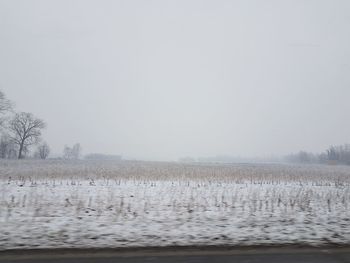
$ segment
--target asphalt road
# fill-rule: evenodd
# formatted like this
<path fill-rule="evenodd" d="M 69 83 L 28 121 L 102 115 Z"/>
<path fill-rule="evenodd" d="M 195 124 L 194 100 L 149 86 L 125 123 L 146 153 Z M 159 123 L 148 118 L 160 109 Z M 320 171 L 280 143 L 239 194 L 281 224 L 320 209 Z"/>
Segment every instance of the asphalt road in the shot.
<path fill-rule="evenodd" d="M 201 249 L 184 250 L 178 249 L 166 250 L 160 249 L 160 251 L 155 249 L 146 251 L 134 250 L 123 251 L 103 250 L 94 250 L 92 253 L 91 250 L 73 250 L 61 251 L 57 250 L 33 251 L 22 251 L 0 252 L 0 263 L 41 263 L 45 262 L 60 263 L 90 263 L 94 262 L 99 263 L 178 263 L 238 263 L 256 263 L 260 262 L 273 263 L 341 263 L 347 262 L 350 263 L 350 248 L 332 248 L 328 249 L 324 248 L 277 248 L 233 249 L 211 249 L 199 248 Z"/>

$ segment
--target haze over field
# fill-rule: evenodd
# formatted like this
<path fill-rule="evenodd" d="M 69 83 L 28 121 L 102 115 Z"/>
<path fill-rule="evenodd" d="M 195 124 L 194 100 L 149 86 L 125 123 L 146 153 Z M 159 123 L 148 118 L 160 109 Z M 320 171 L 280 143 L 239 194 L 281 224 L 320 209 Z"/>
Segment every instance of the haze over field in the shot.
<path fill-rule="evenodd" d="M 302 150 L 320 152 L 330 145 L 350 142 L 349 104 L 350 92 L 350 15 L 350 2 L 346 0 L 320 0 L 298 1 L 292 0 L 242 1 L 90 1 L 86 0 L 18 1 L 0 0 L 0 87 L 9 99 L 15 101 L 17 110 L 28 111 L 45 120 L 48 125 L 44 135 L 54 153 L 62 153 L 63 145 L 80 142 L 85 152 L 98 152 L 122 154 L 127 157 L 146 159 L 172 160 L 182 156 L 210 156 L 218 154 L 249 156 L 277 155 Z"/>

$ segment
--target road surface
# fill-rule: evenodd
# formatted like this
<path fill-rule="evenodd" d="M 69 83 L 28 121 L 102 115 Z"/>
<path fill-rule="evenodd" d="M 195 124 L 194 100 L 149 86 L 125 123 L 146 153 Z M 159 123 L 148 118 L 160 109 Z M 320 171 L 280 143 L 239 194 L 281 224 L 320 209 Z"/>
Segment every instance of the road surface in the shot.
<path fill-rule="evenodd" d="M 14 251 L 0 252 L 0 263 L 42 263 L 46 262 L 59 263 L 142 263 L 237 263 L 256 263 L 260 262 L 275 263 L 350 263 L 350 248 L 254 248 L 250 249 L 244 248 L 215 248 L 171 249 L 158 249 L 154 248 L 149 250 L 135 249 L 137 250 L 128 249 L 124 251 L 108 249 L 94 250 L 85 249 L 83 250 L 48 250 L 28 251 L 22 250 Z"/>

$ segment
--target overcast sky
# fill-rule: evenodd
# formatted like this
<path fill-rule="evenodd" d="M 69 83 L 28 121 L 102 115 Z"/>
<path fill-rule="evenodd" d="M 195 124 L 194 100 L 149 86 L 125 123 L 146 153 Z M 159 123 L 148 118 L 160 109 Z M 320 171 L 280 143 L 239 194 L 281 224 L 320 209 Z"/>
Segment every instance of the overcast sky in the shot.
<path fill-rule="evenodd" d="M 65 144 L 81 143 L 84 153 L 101 152 L 145 159 L 171 160 L 183 156 L 210 156 L 220 154 L 239 156 L 252 156 L 289 153 L 303 149 L 310 151 L 322 151 L 331 144 L 350 143 L 350 0 L 221 0 L 203 1 L 187 0 L 167 1 L 127 0 L 123 1 L 89 0 L 0 0 L 0 88 L 16 105 L 16 110 L 31 112 L 49 124 L 43 136 L 55 153 L 61 153 Z"/>

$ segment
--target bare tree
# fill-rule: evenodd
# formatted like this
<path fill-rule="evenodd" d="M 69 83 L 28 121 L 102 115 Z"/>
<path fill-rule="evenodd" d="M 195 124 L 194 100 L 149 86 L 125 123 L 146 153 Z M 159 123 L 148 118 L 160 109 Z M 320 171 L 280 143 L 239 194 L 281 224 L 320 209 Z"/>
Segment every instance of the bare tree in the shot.
<path fill-rule="evenodd" d="M 12 105 L 11 101 L 8 100 L 5 95 L 1 90 L 0 93 L 0 113 L 5 113 L 3 112 L 10 111 L 12 109 Z"/>
<path fill-rule="evenodd" d="M 4 116 L 7 112 L 11 111 L 13 106 L 10 100 L 7 99 L 5 95 L 1 90 L 0 92 L 0 127 L 3 128 L 5 120 Z"/>
<path fill-rule="evenodd" d="M 15 144 L 11 141 L 10 137 L 6 134 L 5 134 L 1 136 L 0 143 L 0 158 L 5 159 L 13 159 L 17 158 L 17 148 Z"/>
<path fill-rule="evenodd" d="M 42 144 L 38 146 L 37 151 L 35 153 L 35 157 L 37 157 L 42 159 L 46 159 L 50 153 L 50 149 L 49 145 L 46 142 L 42 143 Z"/>
<path fill-rule="evenodd" d="M 72 155 L 73 159 L 79 159 L 81 155 L 81 147 L 80 143 L 75 143 L 77 144 L 73 145 L 72 151 Z"/>
<path fill-rule="evenodd" d="M 7 158 L 8 148 L 10 142 L 9 142 L 8 138 L 5 137 L 7 136 L 2 136 L 0 140 L 0 158 L 4 159 Z"/>
<path fill-rule="evenodd" d="M 72 156 L 72 149 L 66 145 L 64 147 L 63 154 L 63 158 L 66 159 L 72 159 L 71 154 Z"/>
<path fill-rule="evenodd" d="M 68 159 L 79 159 L 81 155 L 81 146 L 79 143 L 75 143 L 72 148 L 67 146 L 64 147 L 63 154 L 63 158 Z"/>
<path fill-rule="evenodd" d="M 16 147 L 10 139 L 8 135 L 5 134 L 1 136 L 0 143 L 0 158 L 4 159 L 8 158 L 9 159 L 14 157 L 14 154 L 17 155 L 16 152 Z"/>
<path fill-rule="evenodd" d="M 15 143 L 18 147 L 18 159 L 24 158 L 23 152 L 28 149 L 31 145 L 37 144 L 40 140 L 41 134 L 41 130 L 47 126 L 44 121 L 35 117 L 30 113 L 20 112 L 22 113 L 16 113 L 14 117 L 11 120 L 9 124 L 10 137 L 13 143 Z"/>

